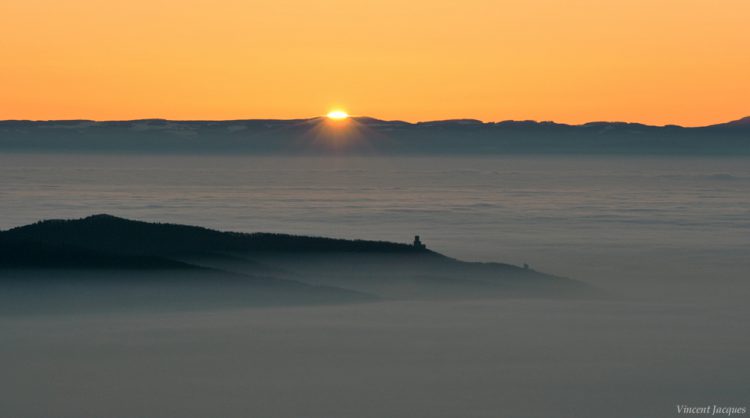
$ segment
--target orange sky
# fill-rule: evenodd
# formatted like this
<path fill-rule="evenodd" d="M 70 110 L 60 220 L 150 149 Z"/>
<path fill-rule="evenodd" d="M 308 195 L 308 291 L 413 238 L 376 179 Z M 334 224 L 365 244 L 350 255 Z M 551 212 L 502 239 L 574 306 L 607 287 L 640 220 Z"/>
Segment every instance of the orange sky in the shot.
<path fill-rule="evenodd" d="M 516 0 L 380 0 L 376 1 L 308 0 L 130 0 L 126 1 L 76 0 L 5 0 L 0 3 L 0 119 L 58 119 L 67 118 L 120 119 L 155 117 L 182 119 L 285 118 L 317 116 L 338 105 L 354 114 L 409 121 L 465 117 L 487 120 L 534 119 L 575 123 L 596 120 L 620 120 L 662 124 L 703 125 L 750 115 L 750 0 Z"/>

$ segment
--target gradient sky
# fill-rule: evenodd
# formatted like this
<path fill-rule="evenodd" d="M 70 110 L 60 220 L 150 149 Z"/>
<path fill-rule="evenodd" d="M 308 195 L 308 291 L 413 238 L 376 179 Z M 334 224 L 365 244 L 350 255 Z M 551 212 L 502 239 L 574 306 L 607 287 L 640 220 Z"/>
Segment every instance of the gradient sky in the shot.
<path fill-rule="evenodd" d="M 155 117 L 180 119 L 291 118 L 317 116 L 339 106 L 354 114 L 409 121 L 465 117 L 487 120 L 534 119 L 575 123 L 596 120 L 620 120 L 662 124 L 703 125 L 750 115 L 750 0 L 629 0 L 625 1 L 537 0 L 408 0 L 351 1 L 333 0 L 171 0 L 96 1 L 92 0 L 4 0 L 0 5 L 0 119 L 51 119 L 66 118 L 125 119 Z"/>

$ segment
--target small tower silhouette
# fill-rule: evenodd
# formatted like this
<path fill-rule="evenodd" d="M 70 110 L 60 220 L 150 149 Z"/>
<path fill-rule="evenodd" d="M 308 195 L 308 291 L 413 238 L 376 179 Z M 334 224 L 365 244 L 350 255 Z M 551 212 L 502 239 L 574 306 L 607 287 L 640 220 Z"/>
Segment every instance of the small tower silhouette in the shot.
<path fill-rule="evenodd" d="M 421 241 L 419 235 L 415 235 L 413 245 L 414 248 L 421 249 L 425 249 L 426 247 Z"/>

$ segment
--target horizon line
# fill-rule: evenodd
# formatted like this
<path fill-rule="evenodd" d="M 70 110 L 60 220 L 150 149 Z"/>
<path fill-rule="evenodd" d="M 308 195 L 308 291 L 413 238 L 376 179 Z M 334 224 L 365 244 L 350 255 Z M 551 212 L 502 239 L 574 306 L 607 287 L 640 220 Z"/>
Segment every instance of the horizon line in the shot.
<path fill-rule="evenodd" d="M 458 121 L 477 122 L 483 124 L 496 124 L 508 122 L 522 122 L 545 123 L 567 126 L 583 126 L 598 123 L 616 123 L 633 124 L 654 127 L 702 128 L 748 120 L 750 124 L 750 116 L 746 116 L 706 125 L 683 125 L 670 123 L 661 125 L 653 125 L 646 123 L 634 121 L 614 120 L 593 120 L 581 123 L 571 123 L 557 122 L 553 120 L 519 119 L 510 119 L 487 121 L 475 118 L 454 118 L 414 121 L 415 122 L 397 119 L 381 119 L 376 117 L 360 115 L 350 115 L 349 119 L 366 119 L 390 123 L 403 123 L 411 125 L 427 124 L 429 123 Z M 274 121 L 281 122 L 312 121 L 318 119 L 326 119 L 325 115 L 303 118 L 243 118 L 221 119 L 173 119 L 154 117 L 127 119 L 99 119 L 77 118 L 55 119 L 2 119 L 0 122 L 30 122 L 34 123 L 41 122 L 72 122 L 76 121 L 100 123 L 115 122 L 164 121 L 169 122 L 230 122 L 253 121 Z"/>

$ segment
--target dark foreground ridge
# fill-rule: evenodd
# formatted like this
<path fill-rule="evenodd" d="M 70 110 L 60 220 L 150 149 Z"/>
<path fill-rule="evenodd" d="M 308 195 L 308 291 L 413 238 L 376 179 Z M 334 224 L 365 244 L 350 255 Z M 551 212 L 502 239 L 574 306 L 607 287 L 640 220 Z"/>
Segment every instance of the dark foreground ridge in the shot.
<path fill-rule="evenodd" d="M 164 256 L 180 254 L 200 254 L 210 252 L 270 252 L 293 253 L 359 252 L 378 253 L 403 253 L 430 252 L 412 245 L 378 241 L 350 240 L 268 233 L 250 233 L 222 232 L 201 227 L 164 223 L 152 223 L 130 220 L 104 214 L 99 214 L 76 220 L 46 220 L 0 233 L 0 237 L 14 238 L 63 246 L 85 248 L 119 254 L 138 255 L 155 255 Z"/>
<path fill-rule="evenodd" d="M 750 117 L 725 123 L 701 127 L 659 126 L 621 122 L 592 122 L 579 125 L 531 121 L 484 122 L 470 119 L 462 119 L 413 123 L 358 117 L 342 123 L 333 123 L 324 118 L 281 120 L 178 121 L 156 119 L 121 121 L 62 120 L 58 121 L 30 121 L 16 120 L 0 121 L 0 152 L 64 152 L 201 153 L 227 153 L 287 155 L 340 153 L 404 155 L 479 154 L 613 154 L 705 155 L 750 154 Z"/>
<path fill-rule="evenodd" d="M 192 226 L 134 221 L 107 215 L 95 215 L 77 220 L 48 220 L 0 232 L 0 313 L 122 309 L 126 308 L 179 309 L 363 302 L 386 298 L 391 299 L 582 296 L 591 293 L 591 289 L 579 282 L 507 264 L 462 262 L 431 251 L 417 238 L 413 244 L 287 235 L 283 234 L 223 232 Z"/>

